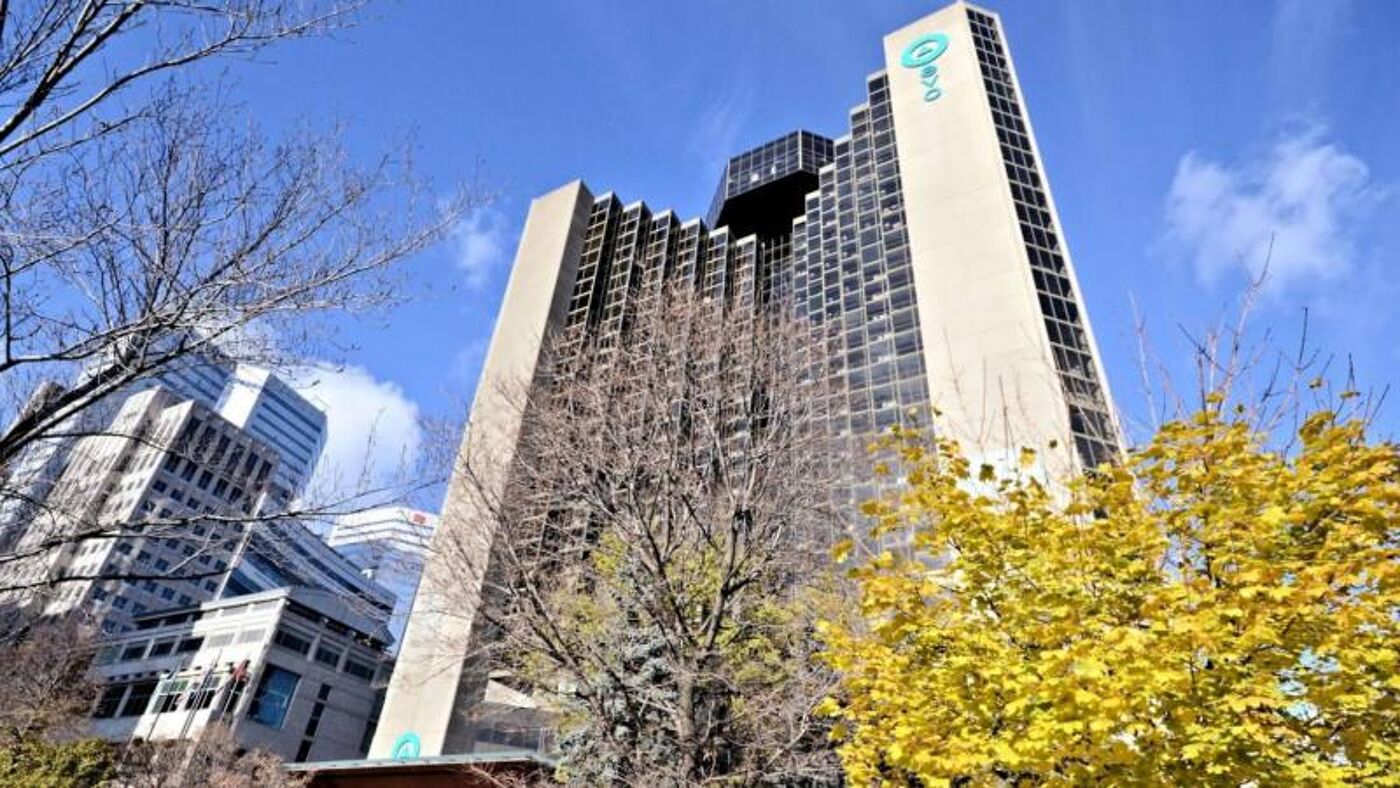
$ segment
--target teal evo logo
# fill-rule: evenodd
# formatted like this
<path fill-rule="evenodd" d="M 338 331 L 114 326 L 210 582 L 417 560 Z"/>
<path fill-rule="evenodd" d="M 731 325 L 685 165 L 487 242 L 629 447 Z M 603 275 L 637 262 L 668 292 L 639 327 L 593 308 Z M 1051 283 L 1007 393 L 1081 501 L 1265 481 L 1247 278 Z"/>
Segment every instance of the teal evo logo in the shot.
<path fill-rule="evenodd" d="M 391 751 L 391 758 L 395 760 L 406 760 L 418 758 L 421 751 L 421 742 L 419 736 L 412 732 L 405 732 L 396 739 Z"/>
<path fill-rule="evenodd" d="M 914 39 L 901 53 L 901 63 L 904 67 L 918 70 L 920 80 L 925 89 L 924 98 L 925 102 L 933 102 L 943 94 L 938 84 L 939 72 L 935 62 L 942 56 L 949 46 L 949 37 L 942 33 L 929 33 Z"/>

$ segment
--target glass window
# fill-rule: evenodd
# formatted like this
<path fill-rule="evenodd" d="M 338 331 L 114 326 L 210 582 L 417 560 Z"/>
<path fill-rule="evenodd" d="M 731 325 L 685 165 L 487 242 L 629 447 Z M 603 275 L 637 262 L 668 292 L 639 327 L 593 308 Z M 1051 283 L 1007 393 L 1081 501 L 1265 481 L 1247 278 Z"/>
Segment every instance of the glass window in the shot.
<path fill-rule="evenodd" d="M 160 683 L 154 697 L 153 712 L 159 714 L 177 709 L 190 682 L 186 679 L 166 679 Z"/>
<path fill-rule="evenodd" d="M 186 705 L 186 709 L 196 710 L 209 708 L 219 688 L 221 679 L 217 673 L 210 671 L 205 675 L 197 686 L 192 686 L 189 695 L 189 699 Z"/>
<path fill-rule="evenodd" d="M 126 645 L 121 652 L 120 661 L 124 661 L 140 659 L 145 652 L 148 641 L 143 640 L 132 643 Z"/>
<path fill-rule="evenodd" d="M 326 645 L 318 645 L 315 651 L 314 657 L 316 661 L 327 665 L 334 668 L 338 665 L 342 654 L 340 650 L 329 647 Z"/>
<path fill-rule="evenodd" d="M 372 666 L 357 661 L 352 658 L 345 661 L 344 672 L 366 680 L 373 680 L 375 674 L 375 670 Z"/>
<path fill-rule="evenodd" d="M 284 721 L 292 699 L 300 679 L 298 674 L 273 665 L 268 665 L 259 680 L 249 708 L 248 716 L 255 721 L 274 728 L 280 728 Z"/>
<path fill-rule="evenodd" d="M 272 642 L 278 646 L 304 656 L 310 651 L 311 643 L 309 639 L 284 629 L 277 629 Z"/>
<path fill-rule="evenodd" d="M 109 685 L 105 688 L 97 703 L 92 716 L 96 718 L 110 718 L 115 716 L 128 685 L 123 683 Z"/>
<path fill-rule="evenodd" d="M 131 691 L 122 707 L 118 716 L 126 717 L 131 716 L 138 716 L 144 713 L 157 686 L 157 682 L 152 680 L 133 683 Z"/>

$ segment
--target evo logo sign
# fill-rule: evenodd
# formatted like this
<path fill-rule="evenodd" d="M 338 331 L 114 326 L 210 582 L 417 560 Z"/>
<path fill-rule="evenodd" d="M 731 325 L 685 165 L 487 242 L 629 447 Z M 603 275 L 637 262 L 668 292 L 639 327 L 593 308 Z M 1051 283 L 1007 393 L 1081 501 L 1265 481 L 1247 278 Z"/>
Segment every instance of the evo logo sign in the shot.
<path fill-rule="evenodd" d="M 939 73 L 936 62 L 945 52 L 949 45 L 949 37 L 942 33 L 929 33 L 914 39 L 901 53 L 901 63 L 904 67 L 917 70 L 920 80 L 924 87 L 924 101 L 931 102 L 937 100 L 943 93 L 938 83 Z"/>

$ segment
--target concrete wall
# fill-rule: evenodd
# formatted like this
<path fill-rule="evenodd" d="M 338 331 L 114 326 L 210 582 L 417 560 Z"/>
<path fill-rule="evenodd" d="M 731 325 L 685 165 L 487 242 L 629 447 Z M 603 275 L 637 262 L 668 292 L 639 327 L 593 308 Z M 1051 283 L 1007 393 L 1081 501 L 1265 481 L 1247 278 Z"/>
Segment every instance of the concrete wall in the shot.
<path fill-rule="evenodd" d="M 449 740 L 462 726 L 453 726 L 459 696 L 472 690 L 461 682 L 463 664 L 469 650 L 487 554 L 493 533 L 488 501 L 503 489 L 506 470 L 513 456 L 521 422 L 520 394 L 537 375 L 547 336 L 562 322 L 571 292 L 593 195 L 577 180 L 533 201 L 478 385 L 467 430 L 451 480 L 439 526 L 412 611 L 369 757 L 389 758 L 401 737 L 416 737 L 421 756 L 464 751 L 468 743 Z"/>
<path fill-rule="evenodd" d="M 883 38 L 917 299 L 932 406 L 945 414 L 934 422 L 940 433 L 957 438 L 974 463 L 984 461 L 1003 468 L 1013 461 L 1020 446 L 1033 446 L 1056 473 L 1075 468 L 1066 404 L 1056 372 L 974 48 L 965 4 L 950 5 Z M 928 101 L 920 70 L 902 65 L 902 53 L 920 36 L 935 33 L 948 35 L 948 47 L 936 61 L 940 96 Z M 1047 451 L 1050 440 L 1058 441 L 1058 450 Z"/>
<path fill-rule="evenodd" d="M 118 654 L 138 642 L 147 652 L 152 642 L 176 643 L 192 636 L 204 639 L 198 651 L 109 661 L 99 658 L 93 670 L 105 684 L 127 684 L 175 675 L 196 685 L 210 675 L 224 688 L 234 667 L 246 661 L 250 678 L 236 706 L 230 703 L 231 696 L 221 691 L 207 709 L 188 709 L 183 701 L 177 708 L 157 714 L 151 706 L 141 715 L 93 719 L 89 732 L 108 741 L 123 742 L 136 738 L 159 740 L 194 738 L 212 721 L 229 725 L 242 747 L 265 749 L 290 762 L 297 754 L 323 684 L 331 686 L 307 759 L 314 760 L 356 759 L 379 692 L 372 682 L 312 658 L 322 644 L 365 665 L 378 666 L 382 654 L 312 621 L 288 612 L 279 590 L 204 605 L 201 620 L 135 631 L 109 642 L 102 652 L 114 647 Z M 272 727 L 247 717 L 260 678 L 271 664 L 301 677 L 281 725 Z M 312 644 L 305 655 L 271 645 L 279 627 L 300 635 Z"/>

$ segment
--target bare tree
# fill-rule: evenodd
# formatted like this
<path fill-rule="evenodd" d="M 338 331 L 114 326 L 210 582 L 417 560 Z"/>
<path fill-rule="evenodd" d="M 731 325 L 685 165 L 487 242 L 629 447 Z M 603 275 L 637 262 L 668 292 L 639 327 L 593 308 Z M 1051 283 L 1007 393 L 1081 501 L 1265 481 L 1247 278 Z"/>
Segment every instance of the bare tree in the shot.
<path fill-rule="evenodd" d="M 1199 328 L 1176 325 L 1178 341 L 1165 356 L 1157 349 L 1163 338 L 1155 336 L 1134 303 L 1138 371 L 1145 415 L 1137 426 L 1153 433 L 1165 422 L 1186 419 L 1200 410 L 1231 409 L 1261 434 L 1285 436 L 1279 450 L 1290 450 L 1305 417 L 1320 410 L 1334 409 L 1339 417 L 1371 424 L 1384 408 L 1390 386 L 1366 386 L 1349 355 L 1338 355 L 1314 343 L 1310 312 L 1304 307 L 1293 329 L 1281 323 L 1259 323 L 1256 309 L 1269 282 L 1272 242 L 1259 275 L 1241 289 L 1237 302 L 1225 310 L 1221 316 Z M 1188 359 L 1190 371 L 1174 367 L 1174 358 Z"/>
<path fill-rule="evenodd" d="M 464 192 L 443 200 L 415 176 L 408 155 L 389 154 L 368 166 L 356 166 L 337 142 L 337 133 L 305 129 L 273 141 L 263 136 L 209 75 L 209 60 L 253 57 L 279 42 L 337 31 L 355 22 L 362 0 L 41 0 L 0 1 L 0 417 L 10 424 L 0 436 L 0 553 L 13 552 L 15 534 L 3 532 L 5 521 L 50 526 L 10 560 L 34 560 L 88 540 L 117 539 L 135 533 L 186 540 L 197 550 L 179 576 L 197 582 L 218 573 L 194 563 L 228 538 L 228 527 L 212 540 L 208 520 L 238 528 L 355 510 L 365 499 L 324 501 L 252 511 L 174 513 L 141 524 L 97 516 L 47 495 L 71 465 L 65 458 L 80 440 L 117 438 L 178 453 L 195 451 L 198 445 L 178 447 L 147 432 L 114 430 L 111 403 L 135 385 L 219 358 L 292 372 L 308 362 L 336 358 L 334 320 L 397 302 L 396 264 L 438 240 L 482 198 Z M 5 576 L 0 592 L 93 578 L 75 576 Z M 157 573 L 101 568 L 97 576 L 136 581 Z"/>
<path fill-rule="evenodd" d="M 63 621 L 33 627 L 0 646 L 0 661 L 5 669 L 0 672 L 0 747 L 13 746 L 35 738 L 64 740 L 85 730 L 98 684 L 89 673 L 95 648 L 94 629 L 86 622 L 73 618 Z"/>
<path fill-rule="evenodd" d="M 296 788 L 307 783 L 305 778 L 287 774 L 277 756 L 264 750 L 243 748 L 226 725 L 214 724 L 203 729 L 197 737 L 185 740 L 155 741 L 136 741 L 126 745 L 120 760 L 116 782 L 124 788 L 173 788 L 196 785 L 211 788 Z"/>
<path fill-rule="evenodd" d="M 708 301 L 677 289 L 659 306 L 637 315 L 623 341 L 580 346 L 567 335 L 557 342 L 545 383 L 513 397 L 525 420 L 505 494 L 489 505 L 495 533 L 488 566 L 475 535 L 439 539 L 436 545 L 464 575 L 488 577 L 478 620 L 488 629 L 484 665 L 509 667 L 512 679 L 556 714 L 564 778 L 582 784 L 673 785 L 719 782 L 821 785 L 840 778 L 813 708 L 828 687 L 828 676 L 809 660 L 811 630 L 828 548 L 844 531 L 832 498 L 837 485 L 828 428 L 834 402 L 821 354 L 822 343 L 805 324 Z M 463 456 L 457 471 L 462 480 L 497 478 L 493 457 Z M 488 714 L 476 721 L 484 730 L 494 725 Z"/>

